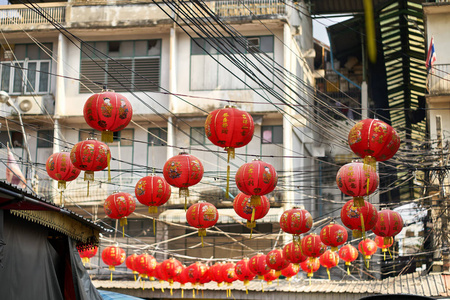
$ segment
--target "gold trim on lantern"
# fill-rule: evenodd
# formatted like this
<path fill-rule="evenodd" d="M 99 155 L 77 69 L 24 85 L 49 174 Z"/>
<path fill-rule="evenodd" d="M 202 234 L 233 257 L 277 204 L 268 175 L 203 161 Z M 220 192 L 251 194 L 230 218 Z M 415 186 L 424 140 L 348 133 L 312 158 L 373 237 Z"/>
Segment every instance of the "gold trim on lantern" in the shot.
<path fill-rule="evenodd" d="M 359 230 L 352 230 L 352 234 L 353 238 L 361 238 L 362 236 L 362 232 Z"/>
<path fill-rule="evenodd" d="M 354 197 L 353 200 L 353 206 L 358 208 L 363 207 L 365 206 L 364 199 L 363 197 Z"/>
<path fill-rule="evenodd" d="M 85 171 L 84 176 L 84 181 L 94 181 L 94 172 L 92 171 Z"/>
<path fill-rule="evenodd" d="M 148 209 L 148 213 L 151 214 L 156 214 L 158 211 L 158 207 L 156 206 L 149 206 Z"/>
<path fill-rule="evenodd" d="M 62 180 L 58 180 L 58 189 L 63 190 L 67 189 L 66 188 L 66 181 Z"/>
<path fill-rule="evenodd" d="M 261 204 L 261 196 L 257 195 L 252 195 L 250 201 L 250 205 L 254 207 L 256 206 L 260 206 Z"/>
<path fill-rule="evenodd" d="M 111 131 L 105 130 L 107 131 L 102 131 L 101 134 L 101 141 L 105 143 L 112 143 L 113 141 L 114 132 L 112 131 Z"/>

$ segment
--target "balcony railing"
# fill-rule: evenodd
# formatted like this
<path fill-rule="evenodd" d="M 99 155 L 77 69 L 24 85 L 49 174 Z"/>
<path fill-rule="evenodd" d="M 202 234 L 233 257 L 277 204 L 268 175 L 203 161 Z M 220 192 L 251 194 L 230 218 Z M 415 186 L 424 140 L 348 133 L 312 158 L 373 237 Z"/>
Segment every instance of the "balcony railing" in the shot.
<path fill-rule="evenodd" d="M 49 20 L 59 23 L 66 22 L 66 4 L 40 4 L 36 9 L 40 11 L 38 12 L 31 8 L 26 8 L 22 5 L 14 5 L 2 6 L 0 10 L 0 25 L 22 25 L 27 24 L 27 25 L 50 24 Z"/>
<path fill-rule="evenodd" d="M 450 94 L 450 64 L 435 64 L 433 67 L 432 72 L 429 77 L 428 85 L 429 93 L 433 95 L 442 94 Z"/>

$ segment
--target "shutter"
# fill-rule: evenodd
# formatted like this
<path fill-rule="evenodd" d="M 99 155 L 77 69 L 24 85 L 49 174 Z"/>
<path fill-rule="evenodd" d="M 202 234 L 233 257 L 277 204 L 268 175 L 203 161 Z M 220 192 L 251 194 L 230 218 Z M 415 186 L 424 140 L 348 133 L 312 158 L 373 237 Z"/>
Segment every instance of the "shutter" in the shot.
<path fill-rule="evenodd" d="M 107 88 L 113 90 L 117 92 L 126 92 L 132 89 L 132 75 L 133 59 L 116 59 L 114 60 L 108 60 Z"/>
<path fill-rule="evenodd" d="M 141 59 L 139 58 L 135 59 L 135 74 L 133 74 L 135 86 L 134 87 L 134 91 L 159 91 L 160 81 L 160 60 L 159 56 L 154 58 L 145 58 Z"/>
<path fill-rule="evenodd" d="M 99 59 L 93 61 L 91 60 L 81 60 L 80 81 L 80 87 L 79 89 L 80 93 L 93 93 L 100 92 L 104 84 L 106 84 L 105 75 L 105 71 L 99 66 L 104 66 L 104 62 Z"/>

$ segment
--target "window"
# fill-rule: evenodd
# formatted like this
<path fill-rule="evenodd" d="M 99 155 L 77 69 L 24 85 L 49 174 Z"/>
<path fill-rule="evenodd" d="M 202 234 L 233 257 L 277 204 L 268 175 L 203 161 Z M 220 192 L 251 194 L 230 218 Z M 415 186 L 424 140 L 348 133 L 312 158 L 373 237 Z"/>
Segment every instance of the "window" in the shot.
<path fill-rule="evenodd" d="M 153 40 L 117 41 L 90 42 L 82 44 L 82 49 L 81 58 L 80 93 L 89 93 L 93 90 L 98 90 L 99 85 L 105 85 L 109 88 L 118 92 L 133 91 L 159 91 L 160 77 L 161 40 Z"/>
<path fill-rule="evenodd" d="M 12 144 L 14 144 L 11 146 L 9 137 L 8 132 L 4 131 L 3 131 L 1 132 L 0 133 L 0 137 L 1 147 L 5 147 L 8 145 L 13 148 L 19 148 L 23 147 L 23 136 L 21 132 L 17 131 L 12 131 L 10 132 Z"/>
<path fill-rule="evenodd" d="M 230 38 L 210 38 L 206 39 L 200 38 L 196 38 L 191 41 L 191 55 L 211 55 L 220 54 L 243 53 L 253 53 L 257 52 L 272 53 L 274 52 L 274 41 L 273 36 L 261 36 L 259 37 L 243 37 L 242 39 Z"/>
<path fill-rule="evenodd" d="M 51 148 L 53 147 L 54 131 L 52 130 L 39 130 L 37 133 L 37 147 L 40 148 Z"/>
<path fill-rule="evenodd" d="M 149 145 L 158 146 L 166 146 L 167 144 L 167 128 L 149 128 L 148 141 Z"/>
<path fill-rule="evenodd" d="M 88 139 L 89 138 L 100 138 L 100 132 L 96 131 L 92 129 L 81 129 L 79 133 L 79 141 L 84 141 Z"/>
<path fill-rule="evenodd" d="M 134 134 L 134 130 L 132 129 L 123 129 L 123 130 L 115 132 L 113 132 L 113 142 L 108 145 L 111 146 L 116 146 L 118 145 L 120 140 L 120 146 L 132 146 L 133 144 Z"/>
<path fill-rule="evenodd" d="M 191 127 L 190 132 L 190 145 L 199 145 L 212 144 L 206 136 L 204 127 Z"/>
<path fill-rule="evenodd" d="M 283 128 L 280 124 L 280 126 L 262 126 L 262 135 L 261 133 L 262 139 L 262 143 L 265 144 L 282 144 L 283 142 Z"/>
<path fill-rule="evenodd" d="M 13 51 L 16 61 L 2 61 L 0 65 L 1 83 L 1 89 L 12 95 L 31 94 L 44 94 L 49 92 L 50 88 L 50 80 L 51 54 L 52 44 L 48 43 L 41 48 L 34 44 L 16 44 Z"/>

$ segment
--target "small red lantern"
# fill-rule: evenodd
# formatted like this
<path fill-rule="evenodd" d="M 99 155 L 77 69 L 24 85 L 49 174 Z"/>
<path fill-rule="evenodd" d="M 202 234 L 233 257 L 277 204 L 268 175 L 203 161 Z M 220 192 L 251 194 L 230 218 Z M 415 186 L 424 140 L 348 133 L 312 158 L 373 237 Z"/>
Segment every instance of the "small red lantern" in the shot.
<path fill-rule="evenodd" d="M 254 124 L 253 119 L 250 114 L 235 107 L 228 106 L 224 108 L 215 110 L 209 114 L 205 122 L 205 132 L 208 139 L 215 145 L 224 148 L 228 153 L 228 163 L 230 159 L 234 159 L 235 155 L 235 148 L 239 148 L 245 146 L 252 140 L 254 132 Z M 230 167 L 228 164 L 227 168 L 227 182 L 226 197 L 228 197 Z"/>
<path fill-rule="evenodd" d="M 389 125 L 382 121 L 374 119 L 365 119 L 357 123 L 350 131 L 348 137 L 348 143 L 353 152 L 362 158 L 364 158 L 364 163 L 369 164 L 375 167 L 375 161 L 384 161 L 393 157 L 399 148 L 400 144 L 400 140 L 396 131 Z"/>
<path fill-rule="evenodd" d="M 203 201 L 201 201 L 195 204 L 194 204 L 187 210 L 186 215 L 187 222 L 193 227 L 198 228 L 198 234 L 201 238 L 202 244 L 203 248 L 203 237 L 206 236 L 206 228 L 212 227 L 217 223 L 219 216 L 218 211 L 214 205 Z"/>
<path fill-rule="evenodd" d="M 154 257 L 148 254 L 144 253 L 145 254 L 138 255 L 135 261 L 134 268 L 135 266 L 135 271 L 138 273 L 141 278 L 145 278 L 150 277 L 150 280 L 154 280 L 154 275 L 156 275 L 156 268 L 158 263 Z"/>
<path fill-rule="evenodd" d="M 190 283 L 194 286 L 198 285 L 208 270 L 208 268 L 205 264 L 198 262 L 196 262 L 187 267 L 187 272 L 189 280 Z"/>
<path fill-rule="evenodd" d="M 322 228 L 320 235 L 321 240 L 325 245 L 330 246 L 332 251 L 337 251 L 338 247 L 346 242 L 348 237 L 347 230 L 341 225 L 340 225 L 333 222 L 332 223 Z"/>
<path fill-rule="evenodd" d="M 385 244 L 389 243 L 391 239 L 390 238 L 395 236 L 400 233 L 403 227 L 403 219 L 399 213 L 388 209 L 385 209 L 378 212 L 376 225 L 371 230 L 378 236 L 385 237 Z"/>
<path fill-rule="evenodd" d="M 194 185 L 200 182 L 203 176 L 204 170 L 203 166 L 199 159 L 194 156 L 183 152 L 171 158 L 166 162 L 163 168 L 163 174 L 166 181 L 172 186 L 179 188 L 179 197 L 185 197 L 185 211 L 187 206 L 187 197 L 189 197 L 189 187 Z"/>
<path fill-rule="evenodd" d="M 289 265 L 289 263 L 286 259 L 282 250 L 278 249 L 274 249 L 267 254 L 266 258 L 266 262 L 268 266 L 272 269 L 276 270 L 281 275 L 280 271 L 285 268 Z"/>
<path fill-rule="evenodd" d="M 338 172 L 336 176 L 336 182 L 339 189 L 345 194 L 349 196 L 353 196 L 355 202 L 358 207 L 362 206 L 364 201 L 363 197 L 372 194 L 378 188 L 378 184 L 379 180 L 378 175 L 375 169 L 370 167 L 364 167 L 364 164 L 360 162 L 352 162 L 341 167 Z"/>
<path fill-rule="evenodd" d="M 111 155 L 109 147 L 104 143 L 98 141 L 94 139 L 89 139 L 75 144 L 70 153 L 70 158 L 73 165 L 77 168 L 85 171 L 84 178 L 85 181 L 94 181 L 94 172 L 103 170 L 108 166 L 108 179 L 110 182 L 110 175 L 109 170 Z"/>
<path fill-rule="evenodd" d="M 326 245 L 322 243 L 322 242 L 319 235 L 314 234 L 310 234 L 308 235 L 302 239 L 301 243 L 302 253 L 310 258 L 310 261 L 312 257 L 313 258 L 321 256 L 326 250 Z"/>
<path fill-rule="evenodd" d="M 163 273 L 162 265 L 161 263 L 157 263 L 154 273 L 159 282 L 161 286 L 161 291 L 164 292 L 163 284 L 165 280 L 166 281 L 167 281 L 167 277 L 166 276 L 164 271 Z"/>
<path fill-rule="evenodd" d="M 200 280 L 200 285 L 202 286 L 207 283 L 211 282 L 210 272 L 210 268 L 207 266 L 206 265 L 207 269 L 206 271 Z"/>
<path fill-rule="evenodd" d="M 318 258 L 317 257 L 315 258 L 306 260 L 300 264 L 300 268 L 301 267 L 303 271 L 307 273 L 307 277 L 311 278 L 312 277 L 313 277 L 314 272 L 316 272 L 319 270 L 320 266 L 320 262 Z"/>
<path fill-rule="evenodd" d="M 136 260 L 138 259 L 138 255 L 134 253 L 134 254 L 131 255 L 127 257 L 125 261 L 127 268 L 131 270 L 134 275 L 136 281 L 136 274 L 140 274 L 136 271 Z"/>
<path fill-rule="evenodd" d="M 176 281 L 180 283 L 181 293 L 182 298 L 184 298 L 184 287 L 186 283 L 189 283 L 188 273 L 187 272 L 187 268 L 184 266 L 182 266 L 182 270 L 180 274 L 175 280 Z"/>
<path fill-rule="evenodd" d="M 365 239 L 360 242 L 358 246 L 359 251 L 363 254 L 365 260 L 370 260 L 371 256 L 377 251 L 377 246 L 375 242 L 373 240 L 369 239 Z"/>
<path fill-rule="evenodd" d="M 83 113 L 86 123 L 91 127 L 102 132 L 102 142 L 113 142 L 113 133 L 122 130 L 128 125 L 131 120 L 133 111 L 130 102 L 122 95 L 110 90 L 103 90 L 102 92 L 91 95 L 86 102 L 84 106 Z"/>
<path fill-rule="evenodd" d="M 262 218 L 267 215 L 270 208 L 270 203 L 266 196 L 261 196 L 261 205 L 257 206 L 251 204 L 250 198 L 252 197 L 240 192 L 235 198 L 233 202 L 233 207 L 236 213 L 241 217 L 247 220 L 247 228 L 253 229 L 256 225 L 255 221 Z"/>
<path fill-rule="evenodd" d="M 249 163 L 246 163 L 239 168 L 235 176 L 235 181 L 237 186 L 240 191 L 247 195 L 251 195 L 251 204 L 255 206 L 261 205 L 260 196 L 265 195 L 273 191 L 277 185 L 278 177 L 275 168 L 270 164 L 264 162 L 258 159 L 256 159 Z"/>
<path fill-rule="evenodd" d="M 283 231 L 294 235 L 294 242 L 300 242 L 300 238 L 299 235 L 308 232 L 312 228 L 313 224 L 313 219 L 310 213 L 306 210 L 298 208 L 295 208 L 288 210 L 283 213 L 280 218 L 280 226 Z"/>
<path fill-rule="evenodd" d="M 161 264 L 161 270 L 164 274 L 164 276 L 171 286 L 173 285 L 174 279 L 175 279 L 181 274 L 182 268 L 182 263 L 177 260 L 173 258 L 169 258 L 171 259 L 164 260 Z"/>
<path fill-rule="evenodd" d="M 394 242 L 394 238 L 392 237 L 386 237 L 378 236 L 379 235 L 375 236 L 374 242 L 376 243 L 377 247 L 381 248 L 382 252 L 384 256 L 384 261 L 386 258 L 386 253 L 391 246 L 392 246 Z M 387 238 L 387 243 L 386 241 Z"/>
<path fill-rule="evenodd" d="M 281 274 L 280 271 L 277 271 L 273 269 L 271 269 L 268 273 L 264 275 L 264 279 L 267 283 L 268 285 L 272 284 L 273 281 L 279 278 L 280 274 Z"/>
<path fill-rule="evenodd" d="M 102 252 L 102 259 L 105 264 L 109 266 L 109 270 L 111 271 L 111 282 L 112 280 L 112 273 L 115 269 L 115 265 L 116 266 L 120 265 L 125 261 L 126 257 L 125 251 L 122 248 L 114 246 L 110 246 L 105 248 Z"/>
<path fill-rule="evenodd" d="M 328 278 L 330 279 L 330 274 L 329 269 L 330 269 L 337 266 L 339 262 L 339 257 L 337 253 L 333 251 L 327 250 L 325 253 L 320 256 L 319 260 L 321 265 L 327 269 Z"/>
<path fill-rule="evenodd" d="M 92 247 L 87 247 L 78 249 L 79 254 L 82 259 L 83 265 L 84 265 L 90 261 L 90 258 L 94 257 L 97 254 L 98 250 L 98 246 L 90 246 Z"/>
<path fill-rule="evenodd" d="M 345 264 L 347 267 L 347 272 L 349 276 L 350 274 L 349 266 L 352 264 L 350 263 L 356 260 L 358 256 L 358 252 L 356 248 L 353 246 L 349 244 L 342 246 L 339 251 L 339 256 L 344 262 L 345 260 Z"/>
<path fill-rule="evenodd" d="M 228 286 L 231 286 L 234 281 L 238 280 L 238 278 L 235 271 L 235 264 L 233 263 L 227 263 L 223 265 L 222 270 L 222 277 L 224 281 L 225 282 L 226 282 Z M 230 293 L 231 293 L 229 287 L 227 290 L 227 298 Z"/>
<path fill-rule="evenodd" d="M 105 214 L 109 217 L 113 219 L 118 219 L 120 222 L 120 226 L 123 227 L 127 224 L 127 216 L 134 212 L 136 207 L 136 203 L 134 199 L 130 194 L 122 192 L 115 192 L 106 199 L 104 203 L 104 208 Z M 124 229 L 123 232 L 124 235 Z"/>
<path fill-rule="evenodd" d="M 362 231 L 365 236 L 365 231 L 371 230 L 375 225 L 377 221 L 377 211 L 371 203 L 364 201 L 364 207 L 355 207 L 352 199 L 342 207 L 341 212 L 341 220 L 344 225 L 348 228 L 352 230 L 353 237 L 358 238 L 362 236 Z"/>
<path fill-rule="evenodd" d="M 281 275 L 285 276 L 287 281 L 290 281 L 291 277 L 297 275 L 300 269 L 299 265 L 298 264 L 294 264 L 290 263 L 287 267 L 282 270 L 281 271 Z"/>
<path fill-rule="evenodd" d="M 209 270 L 209 275 L 212 281 L 216 282 L 218 286 L 219 287 L 223 285 L 223 281 L 222 268 L 224 264 L 222 263 L 216 263 L 210 267 Z"/>
<path fill-rule="evenodd" d="M 151 213 L 157 213 L 157 207 L 162 205 L 166 203 L 169 199 L 171 195 L 171 188 L 164 178 L 157 176 L 152 175 L 141 178 L 137 183 L 135 187 L 135 193 L 136 197 L 140 203 L 149 207 L 148 212 Z"/>
<path fill-rule="evenodd" d="M 235 273 L 239 280 L 244 282 L 244 286 L 248 285 L 250 281 L 254 279 L 255 275 L 250 269 L 249 262 L 249 258 L 245 258 L 236 263 L 235 268 Z"/>
<path fill-rule="evenodd" d="M 301 262 L 306 261 L 308 257 L 305 255 L 303 255 L 300 244 L 295 242 L 291 242 L 291 243 L 286 244 L 283 249 L 283 252 L 285 257 L 287 261 L 293 264 L 298 266 Z"/>
<path fill-rule="evenodd" d="M 75 167 L 71 161 L 69 152 L 58 152 L 60 153 L 55 153 L 50 156 L 47 160 L 46 165 L 46 170 L 49 176 L 53 179 L 58 181 L 58 189 L 63 190 L 66 188 L 66 182 L 75 180 L 80 174 L 81 170 Z"/>
<path fill-rule="evenodd" d="M 249 267 L 251 272 L 259 277 L 257 278 L 259 279 L 263 279 L 263 276 L 268 273 L 271 269 L 267 264 L 266 259 L 266 255 L 262 254 L 263 253 L 258 253 L 258 254 L 250 258 L 249 263 Z"/>

